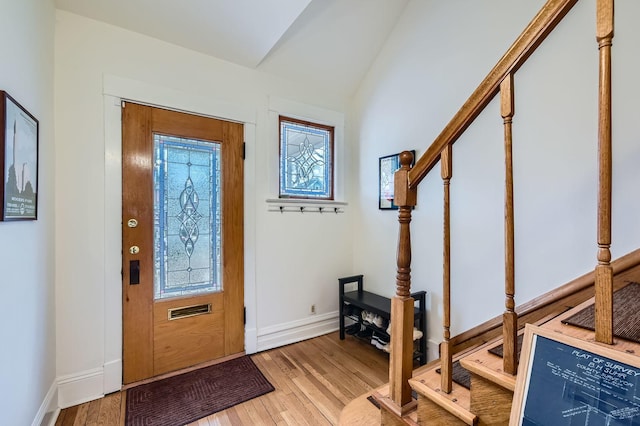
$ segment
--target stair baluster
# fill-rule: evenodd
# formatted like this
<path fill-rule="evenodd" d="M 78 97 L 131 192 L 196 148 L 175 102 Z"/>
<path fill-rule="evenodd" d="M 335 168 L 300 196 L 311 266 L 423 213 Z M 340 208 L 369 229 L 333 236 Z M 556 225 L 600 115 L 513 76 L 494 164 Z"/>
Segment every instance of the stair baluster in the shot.
<path fill-rule="evenodd" d="M 505 311 L 503 315 L 503 342 L 504 346 L 503 367 L 506 373 L 515 375 L 517 371 L 517 353 L 516 349 L 517 327 L 517 315 L 515 311 L 515 267 L 514 244 L 514 214 L 513 181 L 512 140 L 512 121 L 514 113 L 514 102 L 513 73 L 509 73 L 500 84 L 501 115 L 504 122 L 505 166 L 505 297 Z"/>
<path fill-rule="evenodd" d="M 610 263 L 611 259 L 611 203 L 612 181 L 612 144 L 611 121 L 611 50 L 614 33 L 613 12 L 613 0 L 597 0 L 597 24 L 596 37 L 599 49 L 599 135 L 598 139 L 599 163 L 598 218 L 598 264 L 595 269 L 595 337 L 598 342 L 609 344 L 613 344 L 613 270 Z"/>
<path fill-rule="evenodd" d="M 450 339 L 450 272 L 451 268 L 450 261 L 450 180 L 452 177 L 452 145 L 448 144 L 443 150 L 441 154 L 441 176 L 443 180 L 444 198 L 443 206 L 444 210 L 443 214 L 444 218 L 443 223 L 443 330 L 443 341 L 440 345 L 441 375 L 441 388 L 443 392 L 450 393 L 452 390 L 452 347 Z"/>

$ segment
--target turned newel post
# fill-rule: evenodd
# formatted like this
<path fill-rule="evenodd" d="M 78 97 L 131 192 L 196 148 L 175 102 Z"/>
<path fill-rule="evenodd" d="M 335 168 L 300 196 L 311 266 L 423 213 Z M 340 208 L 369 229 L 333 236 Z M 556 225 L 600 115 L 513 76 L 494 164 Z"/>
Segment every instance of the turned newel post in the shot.
<path fill-rule="evenodd" d="M 409 187 L 408 177 L 413 157 L 411 152 L 406 151 L 400 154 L 401 167 L 394 175 L 394 202 L 399 208 L 399 234 L 397 256 L 396 294 L 391 300 L 391 343 L 390 366 L 390 395 L 400 412 L 406 412 L 412 400 L 410 387 L 408 381 L 411 377 L 413 366 L 413 344 L 414 300 L 410 297 L 411 279 L 411 251 L 410 226 L 412 210 L 416 203 L 416 190 Z"/>
<path fill-rule="evenodd" d="M 597 0 L 597 32 L 596 37 L 599 49 L 599 135 L 598 139 L 599 175 L 598 206 L 598 263 L 595 270 L 595 337 L 596 341 L 609 344 L 613 344 L 613 271 L 610 264 L 611 256 L 610 248 L 611 242 L 612 144 L 611 119 L 611 50 L 614 33 L 613 15 L 614 11 L 613 0 Z"/>

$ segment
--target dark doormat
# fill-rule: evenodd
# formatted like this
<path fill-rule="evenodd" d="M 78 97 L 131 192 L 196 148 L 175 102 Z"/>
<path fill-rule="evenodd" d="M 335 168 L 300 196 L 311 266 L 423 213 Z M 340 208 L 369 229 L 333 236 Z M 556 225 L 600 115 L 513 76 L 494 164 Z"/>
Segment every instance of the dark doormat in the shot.
<path fill-rule="evenodd" d="M 127 390 L 125 426 L 175 426 L 184 425 L 217 412 L 273 391 L 274 388 L 248 356 L 244 356 L 226 362 L 143 385 Z"/>
<path fill-rule="evenodd" d="M 614 319 L 613 330 L 614 336 L 640 343 L 640 283 L 631 283 L 613 293 L 613 311 Z M 591 330 L 595 330 L 595 306 L 591 305 L 561 322 Z"/>

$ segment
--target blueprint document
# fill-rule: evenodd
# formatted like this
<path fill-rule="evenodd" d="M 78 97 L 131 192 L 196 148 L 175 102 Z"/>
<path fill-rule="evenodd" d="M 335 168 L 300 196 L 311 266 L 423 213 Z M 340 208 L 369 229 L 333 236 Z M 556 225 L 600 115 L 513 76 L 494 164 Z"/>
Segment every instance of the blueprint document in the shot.
<path fill-rule="evenodd" d="M 640 426 L 640 369 L 629 365 L 540 336 L 536 336 L 532 348 L 533 358 L 530 370 L 529 383 L 524 399 L 524 414 L 521 425 L 528 426 L 561 426 L 565 425 L 578 426 Z"/>

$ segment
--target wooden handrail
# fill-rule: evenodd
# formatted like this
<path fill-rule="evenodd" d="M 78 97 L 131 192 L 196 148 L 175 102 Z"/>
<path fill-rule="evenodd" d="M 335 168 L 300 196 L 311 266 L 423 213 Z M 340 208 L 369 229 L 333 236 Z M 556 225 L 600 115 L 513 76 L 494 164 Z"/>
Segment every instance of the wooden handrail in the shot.
<path fill-rule="evenodd" d="M 416 188 L 422 180 L 438 161 L 442 150 L 449 144 L 453 144 L 496 95 L 502 82 L 509 73 L 515 73 L 575 4 L 578 0 L 549 0 L 480 84 L 477 88 L 412 168 L 408 176 L 410 188 Z"/>

